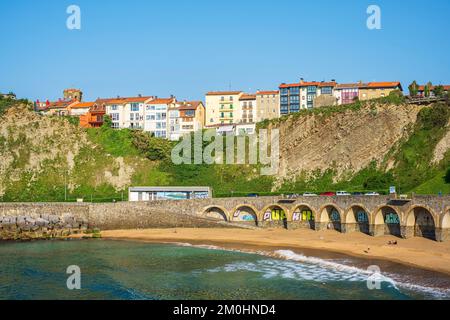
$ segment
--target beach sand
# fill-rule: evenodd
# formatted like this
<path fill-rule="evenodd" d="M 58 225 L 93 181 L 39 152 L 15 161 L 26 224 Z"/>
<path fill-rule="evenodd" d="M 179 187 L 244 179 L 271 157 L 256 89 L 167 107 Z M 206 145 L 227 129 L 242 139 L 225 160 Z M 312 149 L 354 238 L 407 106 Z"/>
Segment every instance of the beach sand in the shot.
<path fill-rule="evenodd" d="M 103 239 L 132 240 L 165 243 L 185 243 L 209 245 L 216 245 L 226 248 L 233 249 L 251 248 L 255 251 L 259 249 L 279 250 L 284 249 L 299 250 L 312 249 L 317 251 L 343 254 L 354 257 L 389 261 L 423 269 L 430 270 L 450 275 L 450 242 L 437 242 L 423 238 L 402 239 L 391 236 L 373 237 L 360 233 L 343 234 L 332 230 L 321 231 L 305 230 L 264 229 L 258 230 L 230 229 L 200 229 L 179 228 L 173 229 L 118 230 L 101 232 Z M 398 245 L 388 245 L 388 241 L 397 241 Z"/>

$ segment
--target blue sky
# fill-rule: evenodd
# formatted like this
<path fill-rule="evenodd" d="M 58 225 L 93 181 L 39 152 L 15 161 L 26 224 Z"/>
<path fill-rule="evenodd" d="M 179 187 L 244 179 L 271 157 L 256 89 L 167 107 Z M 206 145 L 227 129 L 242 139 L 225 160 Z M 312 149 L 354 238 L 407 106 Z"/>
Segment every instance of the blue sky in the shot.
<path fill-rule="evenodd" d="M 79 87 L 85 92 L 85 101 L 101 97 L 135 95 L 139 93 L 163 97 L 174 93 L 179 99 L 204 99 L 204 93 L 211 90 L 234 89 L 253 91 L 260 89 L 276 89 L 281 82 L 297 82 L 300 77 L 317 81 L 335 79 L 339 82 L 401 80 L 405 88 L 414 78 L 420 82 L 450 83 L 450 0 L 420 0 L 313 0 L 246 1 L 180 0 L 119 0 L 17 0 L 13 1 L 0 1 L 0 28 L 3 42 L 0 51 L 0 92 L 14 91 L 18 96 L 33 99 L 57 99 L 65 87 Z M 368 30 L 366 9 L 371 3 L 381 7 L 382 30 Z M 81 9 L 81 30 L 66 29 L 67 7 L 76 3 Z"/>

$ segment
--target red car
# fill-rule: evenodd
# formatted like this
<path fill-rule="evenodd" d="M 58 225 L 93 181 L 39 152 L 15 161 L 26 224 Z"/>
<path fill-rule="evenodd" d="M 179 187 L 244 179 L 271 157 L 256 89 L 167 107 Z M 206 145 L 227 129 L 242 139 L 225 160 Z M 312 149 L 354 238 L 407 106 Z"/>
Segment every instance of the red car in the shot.
<path fill-rule="evenodd" d="M 333 192 L 323 192 L 325 193 L 321 193 L 320 196 L 333 196 L 337 195 Z"/>

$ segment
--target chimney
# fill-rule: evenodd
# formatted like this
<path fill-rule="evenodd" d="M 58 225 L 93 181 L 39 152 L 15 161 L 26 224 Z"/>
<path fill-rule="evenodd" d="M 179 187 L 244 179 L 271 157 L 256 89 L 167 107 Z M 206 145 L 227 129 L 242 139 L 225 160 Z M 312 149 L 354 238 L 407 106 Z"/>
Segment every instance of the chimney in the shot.
<path fill-rule="evenodd" d="M 336 82 L 336 80 L 335 79 L 331 79 L 331 82 Z"/>
<path fill-rule="evenodd" d="M 304 78 L 300 78 L 300 83 L 303 84 L 304 82 Z"/>
<path fill-rule="evenodd" d="M 138 97 L 142 97 L 142 94 L 138 94 Z"/>

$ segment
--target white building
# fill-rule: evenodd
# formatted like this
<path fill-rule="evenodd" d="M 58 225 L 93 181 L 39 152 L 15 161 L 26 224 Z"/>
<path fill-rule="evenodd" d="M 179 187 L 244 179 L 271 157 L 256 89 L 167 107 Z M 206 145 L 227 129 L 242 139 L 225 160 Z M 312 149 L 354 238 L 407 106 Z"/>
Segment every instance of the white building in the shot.
<path fill-rule="evenodd" d="M 143 130 L 152 133 L 156 137 L 165 139 L 169 138 L 168 133 L 168 125 L 169 123 L 168 118 L 169 108 L 176 107 L 176 99 L 173 97 L 165 99 L 154 99 L 146 102 L 145 107 Z"/>
<path fill-rule="evenodd" d="M 136 129 L 143 129 L 144 125 L 145 107 L 147 103 L 154 99 L 154 97 L 150 96 L 145 97 L 139 96 L 138 97 L 124 98 L 119 97 L 115 99 L 101 99 L 96 101 L 105 104 L 106 114 L 110 116 L 112 123 L 112 127 L 121 129 L 125 128 Z"/>

